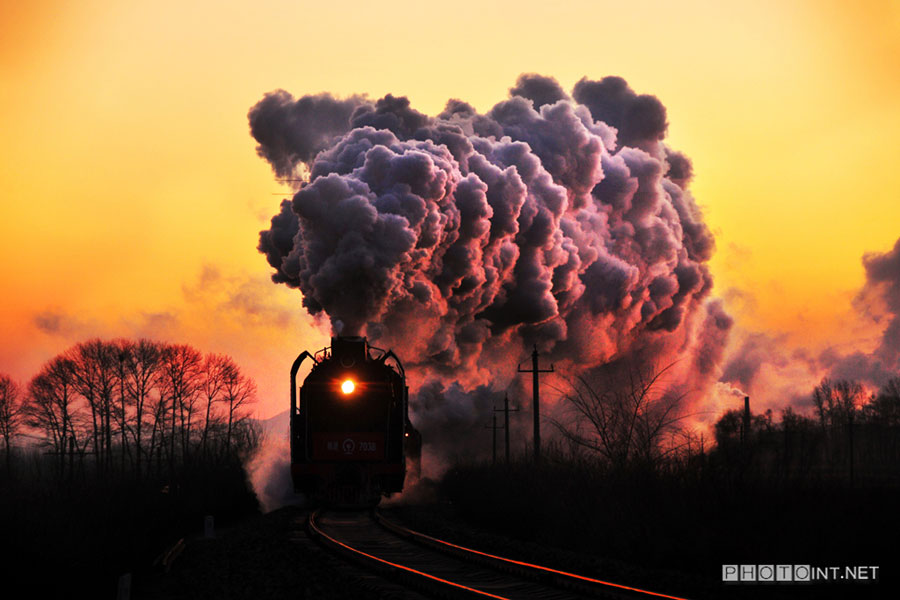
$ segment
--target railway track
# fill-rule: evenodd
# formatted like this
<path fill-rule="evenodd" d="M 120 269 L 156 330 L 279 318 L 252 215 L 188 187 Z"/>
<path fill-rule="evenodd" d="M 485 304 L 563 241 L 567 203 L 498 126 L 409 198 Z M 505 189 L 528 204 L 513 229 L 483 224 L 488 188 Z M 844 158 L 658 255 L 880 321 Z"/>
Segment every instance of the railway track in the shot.
<path fill-rule="evenodd" d="M 362 512 L 317 511 L 308 516 L 308 529 L 311 536 L 332 552 L 367 569 L 430 597 L 441 598 L 491 598 L 505 600 L 533 599 L 556 600 L 579 598 L 634 598 L 684 600 L 678 597 L 622 585 L 481 552 L 410 530 L 386 519 L 377 512 Z"/>

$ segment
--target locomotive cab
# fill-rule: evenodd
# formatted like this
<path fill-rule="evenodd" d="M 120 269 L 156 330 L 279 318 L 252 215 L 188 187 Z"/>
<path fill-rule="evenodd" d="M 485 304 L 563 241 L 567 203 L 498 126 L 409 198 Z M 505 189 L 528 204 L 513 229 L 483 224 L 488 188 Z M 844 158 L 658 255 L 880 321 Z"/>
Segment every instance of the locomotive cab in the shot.
<path fill-rule="evenodd" d="M 410 439 L 421 440 L 408 419 L 408 391 L 402 364 L 392 352 L 370 347 L 364 337 L 334 337 L 330 346 L 312 356 L 306 351 L 297 358 L 291 373 L 291 471 L 295 489 L 316 501 L 333 505 L 355 506 L 376 504 L 381 496 L 401 491 L 406 473 L 406 454 L 418 455 L 417 448 L 407 452 Z M 302 384 L 297 402 L 296 372 L 304 358 L 312 358 L 314 365 Z"/>

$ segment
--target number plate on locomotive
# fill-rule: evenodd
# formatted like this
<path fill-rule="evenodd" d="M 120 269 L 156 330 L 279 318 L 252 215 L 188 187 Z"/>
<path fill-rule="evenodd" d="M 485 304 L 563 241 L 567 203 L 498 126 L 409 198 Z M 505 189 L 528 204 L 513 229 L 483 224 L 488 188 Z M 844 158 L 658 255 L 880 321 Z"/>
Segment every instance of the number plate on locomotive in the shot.
<path fill-rule="evenodd" d="M 385 455 L 384 446 L 384 433 L 363 433 L 351 432 L 349 433 L 316 433 L 312 435 L 313 449 L 313 458 L 317 460 L 383 460 Z"/>

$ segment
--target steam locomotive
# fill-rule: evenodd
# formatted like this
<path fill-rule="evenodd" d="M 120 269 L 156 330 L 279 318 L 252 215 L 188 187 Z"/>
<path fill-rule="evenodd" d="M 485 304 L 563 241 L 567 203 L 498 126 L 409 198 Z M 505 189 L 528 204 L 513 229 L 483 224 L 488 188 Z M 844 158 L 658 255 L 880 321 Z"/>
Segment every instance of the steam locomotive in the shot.
<path fill-rule="evenodd" d="M 313 354 L 305 351 L 298 356 L 291 368 L 291 472 L 295 490 L 318 504 L 337 506 L 375 506 L 381 498 L 402 490 L 409 460 L 413 468 L 417 470 L 421 451 L 421 437 L 408 418 L 408 389 L 402 364 L 394 353 L 369 346 L 365 337 L 339 337 L 332 337 L 331 346 Z M 297 396 L 297 374 L 302 362 L 308 358 L 312 360 L 312 368 L 299 390 L 299 406 Z"/>

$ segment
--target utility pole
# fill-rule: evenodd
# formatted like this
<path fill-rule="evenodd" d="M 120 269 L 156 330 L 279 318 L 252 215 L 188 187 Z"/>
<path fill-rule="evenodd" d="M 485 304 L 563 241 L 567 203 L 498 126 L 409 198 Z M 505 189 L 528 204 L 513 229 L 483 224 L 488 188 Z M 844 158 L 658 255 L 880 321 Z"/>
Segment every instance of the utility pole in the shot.
<path fill-rule="evenodd" d="M 496 465 L 497 445 L 497 431 L 500 427 L 497 426 L 497 421 L 496 408 L 492 419 L 492 425 L 487 425 L 484 427 L 492 429 L 492 465 Z"/>
<path fill-rule="evenodd" d="M 504 409 L 499 409 L 495 408 L 494 412 L 504 412 L 505 444 L 505 457 L 507 466 L 510 462 L 510 431 L 509 412 L 518 412 L 519 408 L 511 409 L 509 407 L 509 401 L 508 394 L 505 394 L 504 401 Z"/>
<path fill-rule="evenodd" d="M 534 426 L 533 442 L 535 463 L 540 462 L 540 423 L 539 400 L 539 374 L 554 372 L 554 368 L 551 363 L 550 369 L 539 370 L 539 356 L 535 343 L 532 355 L 532 369 L 522 369 L 520 365 L 517 372 L 524 373 L 529 372 L 533 374 L 533 404 Z"/>

